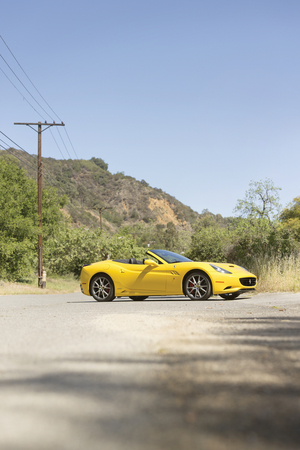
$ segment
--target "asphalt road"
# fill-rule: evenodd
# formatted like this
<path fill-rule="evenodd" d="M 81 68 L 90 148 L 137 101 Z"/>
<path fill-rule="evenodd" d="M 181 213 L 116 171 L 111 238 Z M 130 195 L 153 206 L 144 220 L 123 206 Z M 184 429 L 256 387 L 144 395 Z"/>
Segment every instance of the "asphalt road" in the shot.
<path fill-rule="evenodd" d="M 99 303 L 81 294 L 55 295 L 0 296 L 0 450 L 80 450 L 84 449 L 119 450 L 175 450 L 179 449 L 228 450 L 261 449 L 265 450 L 300 449 L 300 294 L 273 294 L 244 297 L 229 302 L 216 298 L 203 302 L 195 302 L 182 298 L 149 299 L 143 302 L 135 302 L 123 299 L 109 303 Z"/>

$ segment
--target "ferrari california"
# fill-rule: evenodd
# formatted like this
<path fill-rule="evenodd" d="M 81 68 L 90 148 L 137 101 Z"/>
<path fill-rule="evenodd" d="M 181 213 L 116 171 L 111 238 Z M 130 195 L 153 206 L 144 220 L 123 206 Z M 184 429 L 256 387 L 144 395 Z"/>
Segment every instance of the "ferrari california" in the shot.
<path fill-rule="evenodd" d="M 98 302 L 112 301 L 116 298 L 125 297 L 138 301 L 144 300 L 150 296 L 178 296 L 183 295 L 188 297 L 192 300 L 207 300 L 213 295 L 219 295 L 225 299 L 233 299 L 244 293 L 248 293 L 255 290 L 257 282 L 256 276 L 238 265 L 226 263 L 195 262 L 181 255 L 165 250 L 150 250 L 146 252 L 147 258 L 142 260 L 130 259 L 107 260 L 84 266 L 81 271 L 81 290 L 84 295 L 91 296 Z"/>

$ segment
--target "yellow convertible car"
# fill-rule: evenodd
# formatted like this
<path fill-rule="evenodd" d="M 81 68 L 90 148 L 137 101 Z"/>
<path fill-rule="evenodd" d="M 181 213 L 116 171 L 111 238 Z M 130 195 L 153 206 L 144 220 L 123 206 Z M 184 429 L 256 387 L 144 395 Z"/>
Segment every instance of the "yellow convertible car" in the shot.
<path fill-rule="evenodd" d="M 195 262 L 181 255 L 165 250 L 150 250 L 146 252 L 147 258 L 139 262 L 135 258 L 123 260 L 107 260 L 87 265 L 82 268 L 80 281 L 82 293 L 92 297 L 99 302 L 111 301 L 116 298 L 123 297 L 128 297 L 134 300 L 143 300 L 150 296 L 186 295 L 192 300 L 207 300 L 210 296 L 218 294 L 225 299 L 233 299 L 242 293 L 255 290 L 257 281 L 256 276 L 239 266 L 233 264 L 223 263 Z"/>

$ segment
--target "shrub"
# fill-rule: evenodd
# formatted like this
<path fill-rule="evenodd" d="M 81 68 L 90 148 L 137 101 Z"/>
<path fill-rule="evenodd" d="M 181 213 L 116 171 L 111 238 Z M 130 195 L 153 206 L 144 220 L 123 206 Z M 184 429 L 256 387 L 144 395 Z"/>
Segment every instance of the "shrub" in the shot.
<path fill-rule="evenodd" d="M 230 234 L 228 230 L 221 229 L 213 227 L 209 227 L 207 228 L 201 228 L 197 231 L 196 231 L 192 237 L 190 250 L 187 252 L 186 256 L 194 260 L 205 261 L 226 262 L 228 253 L 230 246 Z"/>
<path fill-rule="evenodd" d="M 83 228 L 71 229 L 66 227 L 65 229 L 60 231 L 54 239 L 48 241 L 45 249 L 44 256 L 45 266 L 52 272 L 62 275 L 71 273 L 78 277 L 83 265 L 107 259 L 122 258 L 128 258 L 132 257 L 139 258 L 144 255 L 144 250 L 136 246 L 134 239 L 130 236 L 122 236 L 118 235 L 110 236 L 98 229 L 94 230 L 87 230 Z"/>

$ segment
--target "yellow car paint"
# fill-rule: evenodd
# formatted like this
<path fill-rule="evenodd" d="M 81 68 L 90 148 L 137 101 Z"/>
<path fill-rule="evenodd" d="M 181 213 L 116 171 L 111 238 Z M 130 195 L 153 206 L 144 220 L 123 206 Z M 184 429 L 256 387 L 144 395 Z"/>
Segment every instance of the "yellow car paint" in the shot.
<path fill-rule="evenodd" d="M 149 250 L 146 254 L 158 262 L 148 259 L 130 264 L 128 260 L 108 260 L 91 264 L 83 267 L 81 273 L 81 289 L 84 294 L 90 296 L 91 292 L 90 286 L 94 276 L 98 274 L 108 277 L 113 282 L 114 297 L 137 296 L 146 296 L 187 295 L 184 291 L 184 285 L 186 277 L 193 272 L 206 275 L 209 279 L 211 286 L 211 292 L 206 295 L 231 294 L 255 290 L 256 282 L 256 276 L 245 269 L 233 264 L 223 263 L 195 262 L 171 252 L 154 250 Z M 161 254 L 169 259 L 169 262 L 162 258 Z M 183 260 L 180 262 L 176 262 L 176 257 Z M 198 286 L 198 279 L 192 280 Z M 223 274 L 218 271 L 225 271 Z"/>

